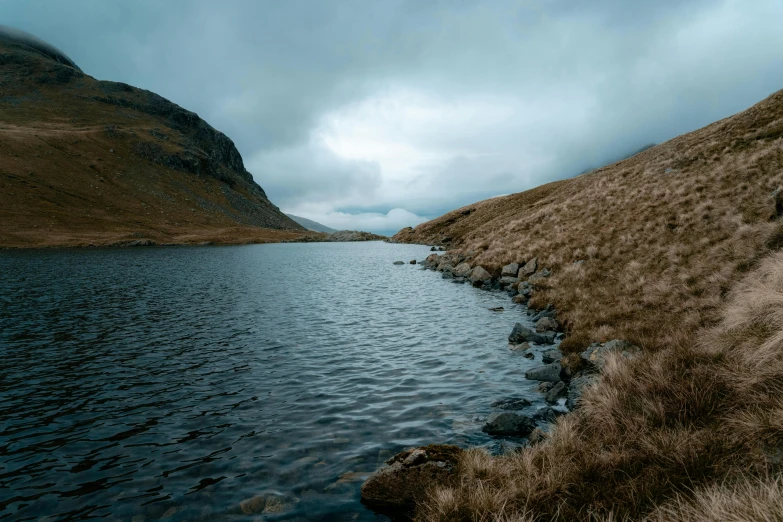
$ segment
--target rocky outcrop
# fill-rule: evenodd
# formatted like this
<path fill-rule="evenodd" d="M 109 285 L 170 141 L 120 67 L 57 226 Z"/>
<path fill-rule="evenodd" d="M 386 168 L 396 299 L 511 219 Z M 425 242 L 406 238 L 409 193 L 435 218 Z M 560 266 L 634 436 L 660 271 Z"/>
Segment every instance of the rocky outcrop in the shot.
<path fill-rule="evenodd" d="M 376 510 L 387 513 L 396 514 L 408 512 L 414 508 L 417 501 L 421 499 L 434 487 L 450 483 L 454 476 L 454 470 L 463 451 L 459 447 L 447 445 L 432 445 L 404 451 L 388 460 L 384 466 L 368 478 L 361 488 L 362 501 Z"/>

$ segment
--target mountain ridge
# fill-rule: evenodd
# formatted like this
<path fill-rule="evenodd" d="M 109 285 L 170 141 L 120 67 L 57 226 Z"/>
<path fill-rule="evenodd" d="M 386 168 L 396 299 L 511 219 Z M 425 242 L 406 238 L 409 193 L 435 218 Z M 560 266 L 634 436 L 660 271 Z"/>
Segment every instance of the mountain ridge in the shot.
<path fill-rule="evenodd" d="M 279 210 L 245 168 L 242 157 L 230 139 L 194 113 L 154 93 L 122 83 L 97 80 L 84 73 L 60 51 L 23 32 L 6 30 L 0 32 L 0 108 L 4 116 L 0 128 L 0 246 L 71 246 L 120 244 L 137 241 L 153 243 L 238 242 L 290 239 L 306 230 Z"/>

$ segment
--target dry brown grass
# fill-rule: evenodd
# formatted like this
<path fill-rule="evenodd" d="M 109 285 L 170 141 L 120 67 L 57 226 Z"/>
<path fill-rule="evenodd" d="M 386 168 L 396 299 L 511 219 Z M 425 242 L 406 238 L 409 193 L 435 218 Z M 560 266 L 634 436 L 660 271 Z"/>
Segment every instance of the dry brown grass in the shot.
<path fill-rule="evenodd" d="M 783 90 L 744 112 L 600 170 L 520 194 L 481 202 L 397 235 L 397 240 L 450 243 L 454 249 L 475 251 L 475 262 L 491 269 L 536 256 L 555 273 L 534 294 L 534 305 L 554 303 L 570 334 L 562 348 L 572 354 L 590 342 L 619 338 L 629 339 L 645 349 L 633 359 L 611 356 L 597 384 L 586 390 L 579 410 L 559 419 L 546 440 L 509 456 L 494 457 L 475 449 L 468 452 L 458 467 L 459 486 L 433 490 L 428 501 L 418 507 L 417 519 L 428 521 L 470 520 L 693 521 L 721 520 L 780 521 L 783 513 L 783 256 L 783 199 L 771 195 L 783 182 Z"/>
<path fill-rule="evenodd" d="M 580 410 L 559 419 L 547 440 L 513 455 L 495 458 L 478 449 L 470 450 L 459 465 L 460 486 L 433 491 L 430 501 L 419 508 L 419 519 L 429 521 L 466 520 L 694 520 L 781 520 L 781 476 L 783 460 L 783 253 L 779 253 L 766 260 L 733 290 L 721 324 L 701 332 L 697 343 L 688 347 L 676 346 L 645 353 L 631 360 L 617 356 L 610 358 L 598 384 L 586 391 Z"/>
<path fill-rule="evenodd" d="M 570 335 L 563 348 L 576 351 L 590 342 L 622 337 L 651 350 L 691 342 L 697 329 L 714 325 L 728 290 L 768 252 L 783 247 L 783 227 L 777 219 L 783 205 L 770 195 L 783 181 L 783 90 L 744 112 L 645 151 L 633 157 L 582 176 L 545 185 L 532 190 L 469 205 L 395 236 L 400 241 L 449 244 L 455 250 L 478 252 L 474 261 L 494 271 L 502 265 L 536 257 L 555 273 L 533 297 L 533 307 L 554 303 Z M 584 264 L 572 264 L 583 258 Z"/>

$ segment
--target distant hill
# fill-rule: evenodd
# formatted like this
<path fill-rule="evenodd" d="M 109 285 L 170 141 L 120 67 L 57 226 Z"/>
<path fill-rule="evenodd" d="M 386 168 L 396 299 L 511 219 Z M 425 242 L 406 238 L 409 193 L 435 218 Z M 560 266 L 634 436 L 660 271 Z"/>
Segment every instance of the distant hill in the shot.
<path fill-rule="evenodd" d="M 0 26 L 0 217 L 0 247 L 108 245 L 166 243 L 279 241 L 299 236 L 305 229 L 279 210 L 245 168 L 242 158 L 231 140 L 195 114 L 151 92 L 121 83 L 97 80 L 83 73 L 66 54 L 22 31 Z"/>
<path fill-rule="evenodd" d="M 336 230 L 321 224 L 315 221 L 302 217 L 290 214 L 285 214 L 290 218 L 307 229 L 308 230 L 318 232 L 328 233 L 330 234 L 336 232 Z"/>

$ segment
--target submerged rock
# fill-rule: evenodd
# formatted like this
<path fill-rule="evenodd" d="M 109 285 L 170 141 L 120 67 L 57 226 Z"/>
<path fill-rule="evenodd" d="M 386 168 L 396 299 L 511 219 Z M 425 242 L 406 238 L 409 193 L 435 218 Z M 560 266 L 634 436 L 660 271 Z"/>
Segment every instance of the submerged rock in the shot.
<path fill-rule="evenodd" d="M 491 404 L 491 407 L 506 410 L 519 410 L 529 406 L 532 404 L 529 400 L 519 397 L 509 397 L 511 398 L 501 399 L 496 401 Z"/>
<path fill-rule="evenodd" d="M 482 429 L 487 434 L 493 436 L 514 436 L 523 437 L 528 435 L 535 429 L 536 425 L 535 421 L 528 416 L 515 413 L 505 412 L 507 413 L 499 413 L 491 415 Z"/>
<path fill-rule="evenodd" d="M 403 265 L 406 264 L 402 261 L 396 261 L 392 264 L 397 265 Z"/>
<path fill-rule="evenodd" d="M 453 478 L 455 465 L 463 451 L 460 447 L 448 445 L 431 445 L 405 451 L 389 459 L 384 466 L 369 477 L 361 487 L 362 501 L 380 511 L 390 513 L 404 513 L 413 509 L 418 501 L 424 498 L 431 488 L 450 483 Z"/>

